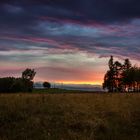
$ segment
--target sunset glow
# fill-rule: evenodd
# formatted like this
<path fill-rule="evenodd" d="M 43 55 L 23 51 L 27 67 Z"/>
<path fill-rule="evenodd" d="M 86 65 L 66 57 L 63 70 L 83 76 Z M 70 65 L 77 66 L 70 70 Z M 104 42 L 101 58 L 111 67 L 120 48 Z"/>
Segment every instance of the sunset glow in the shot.
<path fill-rule="evenodd" d="M 89 81 L 76 81 L 78 82 L 72 81 L 56 81 L 57 83 L 62 84 L 69 84 L 67 85 L 72 84 L 84 84 L 89 85 L 87 84 L 92 85 L 101 85 L 102 83 L 102 81 L 95 81 L 97 82 Z"/>

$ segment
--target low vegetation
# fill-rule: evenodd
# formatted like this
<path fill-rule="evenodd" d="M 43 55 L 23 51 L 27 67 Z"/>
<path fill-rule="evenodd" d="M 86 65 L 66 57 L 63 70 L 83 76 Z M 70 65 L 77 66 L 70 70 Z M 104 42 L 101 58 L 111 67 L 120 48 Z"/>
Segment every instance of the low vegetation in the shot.
<path fill-rule="evenodd" d="M 0 93 L 10 93 L 25 92 L 32 92 L 33 88 L 33 83 L 34 85 L 33 81 L 32 81 L 36 73 L 34 70 L 35 69 L 29 69 L 27 68 L 26 70 L 22 72 L 22 76 L 17 78 L 13 77 L 6 77 L 0 78 Z"/>
<path fill-rule="evenodd" d="M 24 94 L 0 94 L 0 139 L 3 140 L 41 140 L 132 140 L 139 140 L 140 138 L 140 95 L 138 94 L 88 94 L 90 93 L 82 94 Z"/>

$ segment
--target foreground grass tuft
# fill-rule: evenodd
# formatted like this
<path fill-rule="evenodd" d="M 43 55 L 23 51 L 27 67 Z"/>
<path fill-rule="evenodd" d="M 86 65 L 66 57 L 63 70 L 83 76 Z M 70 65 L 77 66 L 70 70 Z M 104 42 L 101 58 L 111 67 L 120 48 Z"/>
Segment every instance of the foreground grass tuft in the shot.
<path fill-rule="evenodd" d="M 140 94 L 77 94 L 9 94 L 5 95 L 1 94 L 0 97 L 0 140 L 38 140 L 132 140 L 130 139 L 136 140 L 140 139 Z"/>

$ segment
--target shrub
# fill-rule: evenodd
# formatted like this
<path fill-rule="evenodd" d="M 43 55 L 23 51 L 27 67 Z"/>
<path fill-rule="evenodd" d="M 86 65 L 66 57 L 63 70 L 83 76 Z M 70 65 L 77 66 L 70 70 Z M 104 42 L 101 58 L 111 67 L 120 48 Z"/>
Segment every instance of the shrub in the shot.
<path fill-rule="evenodd" d="M 48 82 L 44 82 L 43 85 L 44 88 L 49 88 L 47 89 L 51 88 L 51 84 Z"/>

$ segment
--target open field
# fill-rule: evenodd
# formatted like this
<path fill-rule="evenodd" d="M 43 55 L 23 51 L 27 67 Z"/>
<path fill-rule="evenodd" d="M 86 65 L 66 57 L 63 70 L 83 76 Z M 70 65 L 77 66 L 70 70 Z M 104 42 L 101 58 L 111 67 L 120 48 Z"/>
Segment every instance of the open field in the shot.
<path fill-rule="evenodd" d="M 36 93 L 37 94 L 41 94 L 39 93 L 44 94 L 42 93 L 47 94 L 45 93 L 50 94 L 57 94 L 55 93 L 60 94 L 78 94 L 76 93 L 80 94 L 78 93 L 82 94 L 83 92 L 83 94 L 88 93 L 107 93 L 105 92 L 97 91 L 99 92 L 95 91 L 91 91 L 77 90 L 71 90 L 56 88 L 51 88 L 49 89 L 34 89 L 32 93 L 35 94 Z"/>
<path fill-rule="evenodd" d="M 140 140 L 140 94 L 92 94 L 88 93 L 82 94 L 21 94 L 0 94 L 0 140 Z"/>

